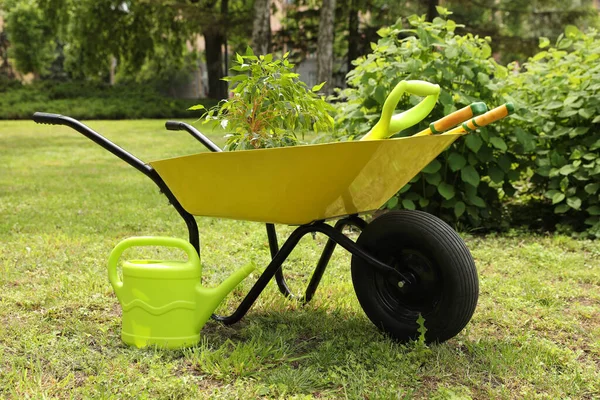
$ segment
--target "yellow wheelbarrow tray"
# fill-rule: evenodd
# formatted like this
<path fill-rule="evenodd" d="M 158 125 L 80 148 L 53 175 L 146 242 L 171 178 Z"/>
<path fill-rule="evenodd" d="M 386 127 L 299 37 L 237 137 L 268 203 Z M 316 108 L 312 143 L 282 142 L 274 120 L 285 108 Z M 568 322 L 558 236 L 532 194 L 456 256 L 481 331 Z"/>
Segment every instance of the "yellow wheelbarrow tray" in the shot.
<path fill-rule="evenodd" d="M 75 119 L 57 114 L 35 113 L 33 119 L 38 123 L 69 126 L 127 163 L 151 179 L 169 200 L 186 224 L 190 242 L 200 256 L 200 245 L 198 228 L 194 215 L 265 222 L 272 259 L 235 311 L 229 316 L 212 315 L 213 319 L 231 325 L 244 317 L 273 276 L 281 293 L 288 297 L 293 297 L 284 278 L 282 265 L 302 237 L 310 233 L 324 233 L 328 239 L 303 296 L 296 298 L 305 303 L 312 299 L 336 246 L 340 245 L 352 254 L 351 271 L 353 285 L 359 302 L 369 319 L 386 334 L 402 342 L 419 337 L 419 317 L 425 318 L 426 342 L 441 342 L 453 337 L 464 328 L 474 313 L 479 292 L 477 274 L 471 254 L 458 234 L 438 218 L 423 212 L 403 210 L 385 213 L 368 223 L 359 214 L 378 209 L 430 162 L 461 135 L 508 114 L 509 106 L 503 107 L 471 119 L 481 108 L 467 107 L 431 124 L 430 128 L 412 137 L 377 140 L 377 136 L 418 122 L 412 114 L 410 121 L 388 113 L 388 122 L 380 122 L 365 136 L 367 140 L 247 151 L 224 152 L 195 128 L 183 122 L 166 122 L 168 130 L 185 130 L 207 147 L 211 152 L 144 163 L 139 159 Z M 437 98 L 440 89 L 409 84 L 401 86 L 428 97 L 416 107 L 426 117 Z M 279 247 L 275 224 L 299 225 Z M 348 225 L 361 231 L 356 243 L 342 232 Z M 432 135 L 468 119 L 467 123 L 444 134 Z M 333 218 L 340 218 L 332 225 L 325 221 Z"/>
<path fill-rule="evenodd" d="M 357 141 L 256 150 L 199 154 L 150 162 L 186 211 L 194 215 L 293 225 L 298 225 L 377 210 L 456 139 L 461 134 L 454 134 L 367 141 Z"/>

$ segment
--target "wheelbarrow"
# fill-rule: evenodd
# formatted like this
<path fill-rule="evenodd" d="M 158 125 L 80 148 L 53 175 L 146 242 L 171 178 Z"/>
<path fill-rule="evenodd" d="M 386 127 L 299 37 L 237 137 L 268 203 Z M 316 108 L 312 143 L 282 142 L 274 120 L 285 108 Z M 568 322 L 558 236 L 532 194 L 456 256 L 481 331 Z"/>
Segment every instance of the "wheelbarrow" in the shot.
<path fill-rule="evenodd" d="M 425 82 L 409 81 L 399 83 L 386 101 L 381 119 L 364 140 L 245 151 L 225 152 L 194 127 L 182 122 L 167 121 L 166 129 L 187 131 L 210 151 L 146 163 L 80 122 L 67 116 L 36 112 L 32 119 L 38 123 L 69 126 L 135 168 L 153 181 L 183 219 L 189 232 L 189 241 L 199 256 L 200 248 L 198 227 L 194 216 L 225 218 L 265 223 L 271 257 L 271 261 L 234 312 L 229 316 L 212 315 L 213 319 L 228 325 L 239 321 L 248 311 L 273 277 L 283 296 L 292 297 L 281 266 L 303 236 L 320 232 L 328 238 L 304 294 L 298 297 L 301 302 L 309 302 L 315 293 L 337 244 L 351 253 L 351 277 L 359 303 L 370 320 L 380 329 L 393 338 L 404 342 L 419 336 L 417 318 L 424 317 L 427 342 L 442 342 L 456 336 L 472 318 L 478 298 L 478 277 L 472 256 L 459 235 L 449 226 L 435 216 L 423 212 L 406 210 L 386 212 L 367 223 L 361 215 L 378 209 L 445 149 L 462 135 L 505 116 L 512 110 L 508 104 L 478 116 L 486 108 L 479 103 L 466 107 L 431 124 L 429 128 L 413 136 L 381 140 L 377 139 L 416 124 L 428 115 L 437 99 L 439 87 Z M 427 97 L 421 103 L 404 113 L 392 115 L 404 91 Z M 275 223 L 297 226 L 280 248 Z M 356 243 L 342 232 L 349 225 L 361 231 Z"/>

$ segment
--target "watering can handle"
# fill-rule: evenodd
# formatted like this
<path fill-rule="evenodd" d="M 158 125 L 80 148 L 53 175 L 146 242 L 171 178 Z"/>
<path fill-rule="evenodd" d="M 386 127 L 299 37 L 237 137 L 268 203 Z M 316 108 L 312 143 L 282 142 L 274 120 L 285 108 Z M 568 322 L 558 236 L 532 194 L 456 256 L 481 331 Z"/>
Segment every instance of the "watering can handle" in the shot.
<path fill-rule="evenodd" d="M 393 134 L 416 124 L 425 118 L 431 112 L 437 101 L 440 91 L 439 85 L 423 81 L 413 80 L 399 82 L 388 96 L 384 103 L 381 117 L 379 121 L 368 134 L 364 136 L 361 140 L 366 140 L 383 139 Z M 402 113 L 395 115 L 393 113 L 397 105 L 404 93 L 414 94 L 420 96 L 427 96 L 419 104 Z"/>
<path fill-rule="evenodd" d="M 182 239 L 167 237 L 162 237 L 145 236 L 141 237 L 134 237 L 128 238 L 120 242 L 112 251 L 109 257 L 108 268 L 108 274 L 109 280 L 116 292 L 121 288 L 123 284 L 117 273 L 117 264 L 123 252 L 130 247 L 149 246 L 162 246 L 178 248 L 184 251 L 187 255 L 190 262 L 200 264 L 198 255 L 192 244 Z"/>

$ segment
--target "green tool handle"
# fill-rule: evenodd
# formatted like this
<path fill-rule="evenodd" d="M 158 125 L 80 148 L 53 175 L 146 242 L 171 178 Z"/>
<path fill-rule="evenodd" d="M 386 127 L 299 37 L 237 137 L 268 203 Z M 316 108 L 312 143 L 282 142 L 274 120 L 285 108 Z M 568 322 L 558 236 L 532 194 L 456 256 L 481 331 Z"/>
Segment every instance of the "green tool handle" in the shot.
<path fill-rule="evenodd" d="M 198 254 L 192 244 L 182 239 L 167 237 L 158 237 L 145 236 L 141 237 L 134 237 L 128 238 L 120 242 L 112 251 L 109 257 L 108 268 L 108 274 L 109 280 L 116 293 L 123 285 L 123 284 L 117 273 L 117 264 L 123 252 L 127 249 L 132 247 L 149 246 L 159 246 L 179 248 L 187 254 L 189 262 L 200 265 Z"/>
<path fill-rule="evenodd" d="M 374 140 L 387 138 L 393 134 L 416 124 L 426 117 L 434 107 L 440 92 L 440 86 L 423 81 L 413 80 L 415 81 L 403 81 L 399 82 L 388 96 L 384 103 L 381 117 L 378 123 L 360 140 Z M 420 96 L 426 96 L 426 98 L 417 105 L 402 113 L 395 115 L 392 114 L 404 93 L 414 94 Z"/>

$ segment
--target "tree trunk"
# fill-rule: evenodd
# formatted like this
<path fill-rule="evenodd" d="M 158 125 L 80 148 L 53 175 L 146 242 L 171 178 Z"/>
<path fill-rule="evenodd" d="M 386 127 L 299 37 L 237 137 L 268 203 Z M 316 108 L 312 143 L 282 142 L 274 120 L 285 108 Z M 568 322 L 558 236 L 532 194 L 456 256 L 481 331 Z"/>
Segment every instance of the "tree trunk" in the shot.
<path fill-rule="evenodd" d="M 347 65 L 347 72 L 351 71 L 354 67 L 352 61 L 359 57 L 359 52 L 358 50 L 359 46 L 359 35 L 358 0 L 350 0 L 350 5 L 348 25 L 349 29 L 348 42 Z"/>
<path fill-rule="evenodd" d="M 436 6 L 439 6 L 439 0 L 428 0 L 427 5 L 428 6 L 427 13 L 427 21 L 431 21 L 436 17 L 438 16 L 437 9 L 436 11 Z"/>
<path fill-rule="evenodd" d="M 227 75 L 226 56 L 224 56 L 227 50 L 226 24 L 228 20 L 228 6 L 229 0 L 221 0 L 220 9 L 220 14 L 218 20 L 213 24 L 208 25 L 203 34 L 205 41 L 205 51 L 208 80 L 208 97 L 215 99 L 224 99 L 228 97 L 228 87 L 227 82 L 221 79 Z"/>
<path fill-rule="evenodd" d="M 228 47 L 227 32 L 226 28 L 221 30 L 223 33 L 223 52 L 224 56 L 223 65 L 223 76 L 227 76 L 229 67 L 228 64 Z M 229 0 L 221 0 L 221 21 L 229 21 L 228 8 Z M 227 82 L 224 82 L 225 86 L 225 90 L 226 96 L 228 95 L 227 90 Z"/>
<path fill-rule="evenodd" d="M 331 94 L 333 87 L 332 77 L 333 59 L 333 51 L 334 29 L 335 14 L 336 0 L 323 0 L 323 4 L 320 12 L 319 33 L 317 48 L 317 71 L 318 83 L 327 82 L 321 91 L 327 94 Z"/>
<path fill-rule="evenodd" d="M 263 55 L 269 53 L 271 37 L 270 14 L 270 10 L 271 0 L 255 0 L 254 7 L 254 15 L 252 37 L 252 47 L 256 55 Z"/>
<path fill-rule="evenodd" d="M 218 31 L 208 30 L 203 33 L 205 41 L 205 47 L 206 63 L 208 79 L 208 97 L 215 99 L 223 99 L 227 97 L 227 89 L 226 82 L 222 81 L 224 76 L 223 69 L 223 56 L 222 47 L 224 43 L 224 35 Z"/>

